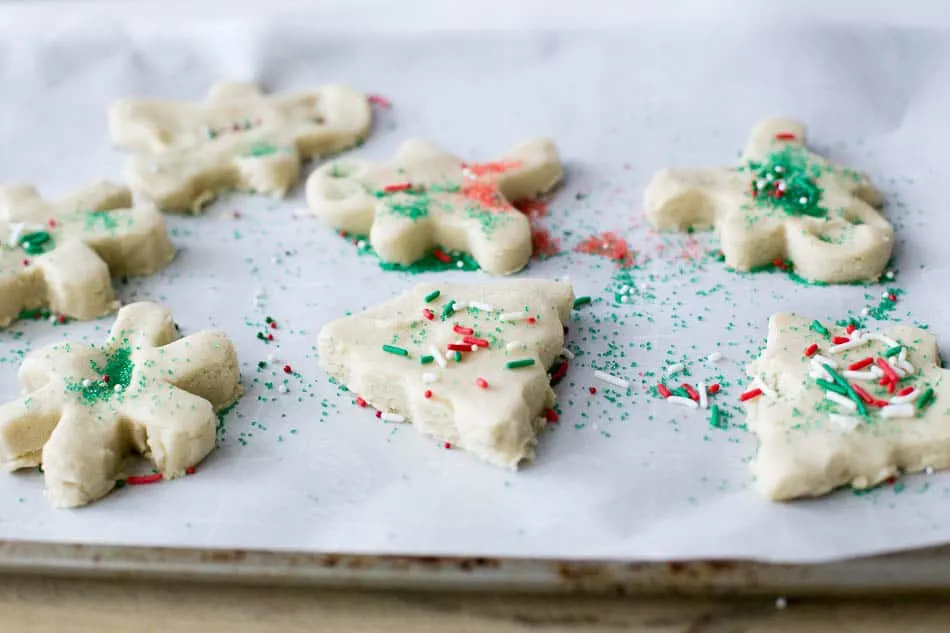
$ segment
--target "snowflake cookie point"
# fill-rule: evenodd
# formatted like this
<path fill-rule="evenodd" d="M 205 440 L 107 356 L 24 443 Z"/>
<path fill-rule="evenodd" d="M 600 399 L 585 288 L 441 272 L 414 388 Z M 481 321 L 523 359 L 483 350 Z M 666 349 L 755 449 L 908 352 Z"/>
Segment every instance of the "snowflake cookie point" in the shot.
<path fill-rule="evenodd" d="M 113 490 L 126 458 L 135 452 L 148 456 L 166 479 L 183 475 L 214 448 L 217 413 L 237 400 L 241 393 L 239 367 L 234 347 L 223 332 L 208 330 L 179 339 L 170 313 L 159 305 L 142 302 L 121 308 L 107 341 L 102 345 L 59 343 L 30 353 L 21 365 L 20 380 L 26 394 L 18 400 L 0 405 L 0 465 L 11 470 L 43 465 L 47 496 L 55 507 L 76 507 L 93 501 Z"/>
<path fill-rule="evenodd" d="M 264 95 L 254 83 L 220 83 L 212 87 L 206 100 L 197 103 L 125 98 L 113 104 L 109 114 L 110 134 L 114 144 L 137 152 L 126 165 L 125 176 L 132 188 L 165 210 L 199 212 L 223 190 L 233 189 L 283 197 L 299 178 L 301 161 L 339 152 L 360 142 L 370 133 L 372 111 L 367 97 L 343 86 L 329 85 L 304 93 Z"/>
<path fill-rule="evenodd" d="M 489 163 L 466 163 L 427 141 L 415 139 L 404 142 L 391 164 L 378 164 L 352 159 L 332 162 L 317 169 L 307 181 L 307 201 L 314 214 L 335 228 L 356 235 L 368 235 L 370 244 L 383 261 L 408 267 L 440 248 L 467 253 L 487 272 L 501 275 L 516 272 L 526 265 L 531 255 L 532 243 L 530 222 L 511 203 L 548 192 L 562 180 L 563 168 L 554 144 L 546 139 L 522 143 L 502 159 Z"/>
<path fill-rule="evenodd" d="M 739 271 L 750 271 L 777 261 L 789 260 L 800 277 L 813 282 L 836 283 L 879 279 L 893 250 L 893 228 L 880 212 L 881 196 L 864 175 L 834 164 L 805 148 L 805 126 L 789 118 L 772 118 L 755 125 L 738 167 L 676 170 L 670 168 L 657 173 L 643 194 L 646 217 L 659 230 L 716 229 L 727 265 Z"/>
<path fill-rule="evenodd" d="M 948 370 L 940 368 L 935 338 L 931 333 L 911 326 L 894 325 L 878 331 L 862 332 L 783 313 L 771 316 L 765 351 L 749 365 L 747 373 L 769 391 L 746 401 L 749 427 L 759 439 L 759 449 L 752 465 L 758 489 L 773 501 L 823 495 L 842 485 L 875 486 L 899 471 L 910 472 L 950 466 L 950 413 L 939 402 L 950 399 L 950 384 L 945 379 Z"/>
<path fill-rule="evenodd" d="M 84 320 L 99 317 L 114 311 L 115 305 L 111 277 L 153 274 L 169 264 L 175 253 L 162 215 L 151 205 L 133 206 L 129 189 L 100 181 L 72 195 L 55 201 L 44 201 L 34 187 L 20 184 L 0 185 L 0 327 L 6 326 L 24 312 L 44 308 L 66 317 Z"/>
<path fill-rule="evenodd" d="M 319 362 L 328 373 L 375 408 L 403 416 L 421 432 L 468 451 L 493 464 L 511 469 L 533 456 L 537 436 L 544 425 L 543 411 L 553 405 L 554 397 L 547 372 L 563 350 L 563 324 L 569 318 L 574 298 L 570 284 L 543 280 L 510 280 L 481 285 L 448 284 L 422 285 L 376 308 L 326 324 L 319 334 Z M 502 314 L 523 311 L 526 304 L 539 317 L 532 326 L 526 319 L 501 319 Z M 420 311 L 428 304 L 446 318 L 424 319 Z M 473 303 L 495 307 L 491 312 L 467 307 Z M 475 335 L 459 335 L 470 328 Z M 459 310 L 445 309 L 455 304 Z"/>

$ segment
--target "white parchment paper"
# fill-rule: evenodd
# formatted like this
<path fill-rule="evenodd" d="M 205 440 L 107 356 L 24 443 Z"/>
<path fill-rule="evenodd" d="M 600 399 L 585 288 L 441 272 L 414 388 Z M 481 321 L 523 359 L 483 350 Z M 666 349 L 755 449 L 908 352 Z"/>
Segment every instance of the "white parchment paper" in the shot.
<path fill-rule="evenodd" d="M 765 4 L 725 3 L 722 15 L 694 6 L 702 15 L 637 16 L 613 2 L 600 23 L 595 11 L 501 11 L 491 2 L 428 17 L 423 4 L 397 3 L 403 11 L 335 8 L 319 14 L 205 12 L 195 21 L 152 7 L 146 18 L 127 8 L 113 13 L 0 8 L 0 181 L 31 181 L 52 197 L 104 176 L 119 180 L 122 155 L 107 145 L 105 112 L 113 98 L 136 95 L 198 100 L 212 82 L 226 78 L 256 80 L 275 91 L 339 82 L 390 98 L 395 108 L 379 112 L 373 136 L 354 154 L 386 160 L 407 137 L 428 138 L 470 160 L 489 160 L 524 138 L 546 135 L 556 139 L 567 165 L 567 181 L 541 222 L 568 253 L 530 266 L 524 276 L 571 276 L 578 294 L 594 296 L 594 305 L 574 313 L 568 340 L 577 357 L 558 391 L 562 418 L 542 436 L 537 461 L 514 473 L 496 469 L 458 451 L 443 450 L 408 426 L 382 424 L 329 382 L 316 365 L 315 339 L 322 322 L 382 302 L 419 279 L 388 272 L 306 214 L 300 188 L 286 201 L 228 195 L 199 218 L 169 217 L 179 256 L 164 274 L 118 286 L 122 300 L 156 299 L 171 307 L 186 333 L 212 326 L 227 329 L 239 348 L 247 394 L 227 419 L 220 447 L 191 478 L 144 487 L 127 487 L 80 511 L 55 511 L 45 503 L 39 473 L 0 476 L 0 538 L 65 542 L 385 553 L 624 559 L 748 558 L 789 561 L 817 561 L 934 544 L 950 539 L 950 476 L 916 475 L 861 496 L 845 490 L 822 500 L 773 505 L 755 494 L 747 467 L 756 443 L 735 413 L 727 430 L 710 428 L 705 414 L 671 407 L 648 394 L 658 370 L 673 359 L 689 362 L 693 380 L 722 378 L 721 404 L 736 403 L 743 364 L 764 342 L 767 317 L 780 309 L 836 320 L 878 305 L 883 287 L 804 288 L 781 275 L 736 276 L 701 254 L 716 245 L 709 237 L 655 236 L 642 224 L 641 193 L 655 170 L 669 165 L 717 165 L 734 161 L 753 122 L 766 115 L 789 114 L 808 122 L 812 146 L 840 162 L 869 172 L 888 197 L 886 212 L 900 231 L 891 287 L 906 291 L 887 319 L 929 324 L 940 340 L 950 340 L 950 299 L 945 291 L 948 169 L 945 153 L 950 96 L 950 32 L 942 19 L 919 18 L 899 27 L 863 18 L 794 16 Z M 112 323 L 108 320 L 62 326 L 23 321 L 0 333 L 0 398 L 16 397 L 18 359 L 27 351 L 57 340 L 101 340 Z M 606 260 L 569 252 L 584 237 L 615 230 L 637 250 L 632 304 L 616 303 L 617 268 Z M 630 393 L 614 393 L 592 375 L 603 368 L 632 381 Z M 257 340 L 268 315 L 280 323 L 271 345 Z M 481 273 L 448 273 L 441 278 L 488 281 Z M 717 349 L 726 359 L 710 368 L 699 360 Z M 287 379 L 284 363 L 301 375 Z"/>

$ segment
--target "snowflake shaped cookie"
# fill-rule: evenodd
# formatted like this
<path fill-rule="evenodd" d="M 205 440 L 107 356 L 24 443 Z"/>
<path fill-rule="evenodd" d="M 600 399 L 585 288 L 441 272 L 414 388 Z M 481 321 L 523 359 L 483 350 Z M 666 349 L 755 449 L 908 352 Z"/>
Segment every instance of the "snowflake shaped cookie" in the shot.
<path fill-rule="evenodd" d="M 522 460 L 533 458 L 536 437 L 545 424 L 543 413 L 555 401 L 547 372 L 563 348 L 563 325 L 573 306 L 573 292 L 569 283 L 540 280 L 515 280 L 486 285 L 422 285 L 374 309 L 327 324 L 319 334 L 320 363 L 327 372 L 361 397 L 358 401 L 378 408 L 384 421 L 411 421 L 420 432 L 468 451 L 493 464 L 514 469 Z"/>
<path fill-rule="evenodd" d="M 408 266 L 420 260 L 438 247 L 471 254 L 481 268 L 493 274 L 508 274 L 518 271 L 528 263 L 532 248 L 531 226 L 527 217 L 512 206 L 512 202 L 535 197 L 552 189 L 562 180 L 563 170 L 556 148 L 550 141 L 537 140 L 522 144 L 502 159 L 493 163 L 468 164 L 426 141 L 410 140 L 402 145 L 391 164 L 375 164 L 354 159 L 338 160 L 317 169 L 307 181 L 307 198 L 310 207 L 318 217 L 339 230 L 358 235 L 368 235 L 371 246 L 384 261 Z"/>
<path fill-rule="evenodd" d="M 950 372 L 940 368 L 935 336 L 924 330 L 898 324 L 875 332 L 830 325 L 789 314 L 775 314 L 770 320 L 766 350 L 747 368 L 754 384 L 741 398 L 748 408 L 749 427 L 759 438 L 759 449 L 752 466 L 760 491 L 773 500 L 822 495 L 843 484 L 865 489 L 900 474 L 932 468 L 941 469 L 950 466 Z"/>
<path fill-rule="evenodd" d="M 727 265 L 742 272 L 790 260 L 797 274 L 808 281 L 831 283 L 878 280 L 893 249 L 893 228 L 877 209 L 883 204 L 880 195 L 863 174 L 837 166 L 805 148 L 805 126 L 793 119 L 777 118 L 763 121 L 754 128 L 738 167 L 662 171 L 655 175 L 644 195 L 645 216 L 659 230 L 681 230 L 715 227 Z"/>
<path fill-rule="evenodd" d="M 0 407 L 0 464 L 10 470 L 43 466 L 48 499 L 58 507 L 78 507 L 100 498 L 112 490 L 130 453 L 145 454 L 166 478 L 181 476 L 214 449 L 217 412 L 235 402 L 241 394 L 238 360 L 232 344 L 223 332 L 210 330 L 179 338 L 170 312 L 157 304 L 142 302 L 121 308 L 106 344 L 57 343 L 29 354 L 19 372 L 25 396 Z"/>
<path fill-rule="evenodd" d="M 150 275 L 165 267 L 174 257 L 174 249 L 168 237 L 163 217 L 152 205 L 131 207 L 131 193 L 126 189 L 102 181 L 71 196 L 52 202 L 42 200 L 35 188 L 24 185 L 0 185 L 0 327 L 8 325 L 24 311 L 48 306 L 54 312 L 77 319 L 93 319 L 113 311 L 117 308 L 110 276 Z"/>
<path fill-rule="evenodd" d="M 125 177 L 135 191 L 164 210 L 198 212 L 222 191 L 230 189 L 282 196 L 298 181 L 301 161 L 341 151 L 358 143 L 368 135 L 373 117 L 367 97 L 342 86 L 325 86 L 305 93 L 265 96 L 255 84 L 219 83 L 212 87 L 207 100 L 199 103 L 128 99 L 115 103 L 109 112 L 110 133 L 113 143 L 139 153 L 126 164 Z"/>

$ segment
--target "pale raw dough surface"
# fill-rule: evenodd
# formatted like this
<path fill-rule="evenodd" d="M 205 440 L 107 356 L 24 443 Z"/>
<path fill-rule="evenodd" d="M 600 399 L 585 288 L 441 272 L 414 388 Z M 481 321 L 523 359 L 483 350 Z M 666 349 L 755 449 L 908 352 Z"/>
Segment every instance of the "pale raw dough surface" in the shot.
<path fill-rule="evenodd" d="M 877 209 L 882 205 L 881 196 L 864 175 L 833 164 L 805 148 L 805 125 L 792 119 L 774 118 L 760 122 L 753 130 L 738 167 L 661 171 L 654 176 L 643 195 L 646 218 L 656 229 L 681 231 L 714 227 L 719 237 L 726 265 L 740 271 L 748 271 L 781 259 L 790 259 L 797 274 L 810 281 L 837 283 L 879 279 L 893 250 L 893 228 Z M 815 183 L 821 191 L 819 205 L 827 211 L 825 218 L 791 214 L 763 203 L 764 193 L 755 199 L 752 192 L 756 177 L 749 168 L 750 163 L 768 162 L 770 155 L 785 151 L 805 162 Z"/>
<path fill-rule="evenodd" d="M 563 328 L 573 306 L 573 292 L 570 283 L 541 280 L 514 280 L 481 285 L 423 284 L 374 309 L 326 324 L 319 334 L 319 362 L 327 372 L 374 408 L 406 417 L 422 433 L 472 453 L 493 464 L 514 469 L 522 460 L 533 458 L 537 435 L 547 423 L 541 413 L 555 402 L 547 372 L 563 348 Z M 438 352 L 445 357 L 447 344 L 461 342 L 463 335 L 453 329 L 457 326 L 474 329 L 474 337 L 491 342 L 488 346 L 462 354 L 462 361 L 420 363 L 423 356 Z M 531 358 L 533 365 L 507 370 L 505 362 Z M 389 353 L 381 348 L 385 343 L 407 350 L 406 357 Z M 446 316 L 444 310 L 449 301 L 455 301 L 459 311 Z M 511 319 L 513 313 L 530 314 L 535 320 Z M 426 303 L 425 297 L 437 289 L 439 297 Z M 428 308 L 434 315 L 428 321 L 422 312 Z M 487 389 L 477 386 L 478 379 L 487 380 Z"/>
<path fill-rule="evenodd" d="M 267 96 L 254 84 L 222 82 L 213 86 L 206 101 L 197 103 L 136 99 L 125 99 L 114 103 L 109 112 L 110 135 L 114 144 L 138 152 L 128 163 L 124 173 L 127 181 L 136 192 L 165 210 L 199 212 L 221 192 L 233 189 L 283 197 L 298 180 L 302 161 L 338 152 L 357 144 L 369 134 L 372 118 L 370 104 L 365 96 L 343 86 L 325 86 L 305 93 Z"/>
<path fill-rule="evenodd" d="M 866 343 L 837 354 L 831 354 L 829 338 L 810 328 L 811 320 L 782 312 L 770 318 L 766 351 L 748 367 L 748 376 L 759 379 L 772 391 L 747 402 L 749 427 L 759 438 L 759 449 L 752 466 L 758 489 L 773 500 L 822 495 L 837 487 L 849 484 L 858 489 L 876 485 L 902 472 L 917 472 L 928 468 L 943 469 L 950 466 L 950 383 L 947 370 L 940 368 L 935 336 L 923 329 L 899 324 L 863 334 L 885 339 L 866 338 Z M 931 404 L 911 417 L 883 419 L 880 408 L 867 405 L 870 417 L 866 420 L 827 400 L 824 391 L 810 375 L 813 361 L 803 353 L 812 344 L 819 344 L 818 354 L 837 363 L 839 372 L 865 357 L 882 357 L 892 341 L 907 347 L 906 359 L 915 370 L 900 382 L 900 386 L 932 387 L 936 396 Z M 881 401 L 892 397 L 875 381 L 850 379 Z M 823 323 L 831 336 L 849 336 L 843 327 Z M 853 419 L 831 417 L 843 414 Z"/>
<path fill-rule="evenodd" d="M 401 146 L 391 164 L 381 164 L 355 159 L 341 159 L 317 169 L 307 181 L 308 204 L 317 216 L 335 228 L 358 235 L 368 235 L 370 244 L 384 261 L 409 265 L 426 256 L 435 246 L 468 253 L 489 273 L 502 275 L 517 272 L 527 264 L 532 250 L 531 229 L 528 219 L 510 203 L 536 197 L 554 188 L 563 179 L 563 169 L 555 145 L 549 140 L 535 140 L 521 144 L 495 163 L 469 164 L 426 141 L 410 139 Z M 410 186 L 412 191 L 386 191 L 403 186 Z"/>
<path fill-rule="evenodd" d="M 0 327 L 9 325 L 25 310 L 48 307 L 54 312 L 76 319 L 88 320 L 108 314 L 117 308 L 110 276 L 117 277 L 154 274 L 165 267 L 176 255 L 162 216 L 151 204 L 133 206 L 129 189 L 100 181 L 74 194 L 55 201 L 44 201 L 33 186 L 18 184 L 0 185 Z M 42 253 L 29 253 L 22 242 L 26 235 L 43 233 L 49 238 L 42 245 Z"/>
<path fill-rule="evenodd" d="M 215 444 L 216 412 L 234 403 L 241 393 L 239 364 L 234 347 L 223 331 L 207 330 L 180 339 L 170 312 L 156 303 L 140 302 L 121 308 L 106 344 L 57 343 L 32 352 L 23 362 L 19 376 L 25 396 L 0 407 L 0 465 L 9 470 L 43 466 L 47 498 L 57 507 L 78 507 L 102 497 L 114 488 L 127 458 L 132 452 L 147 456 L 167 479 L 180 476 L 210 453 Z"/>

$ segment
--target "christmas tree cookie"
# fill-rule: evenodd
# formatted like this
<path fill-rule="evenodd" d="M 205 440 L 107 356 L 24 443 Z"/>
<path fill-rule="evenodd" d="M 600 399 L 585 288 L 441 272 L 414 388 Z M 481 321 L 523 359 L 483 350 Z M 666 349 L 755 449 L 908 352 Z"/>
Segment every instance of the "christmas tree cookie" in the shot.
<path fill-rule="evenodd" d="M 805 125 L 784 117 L 765 120 L 755 127 L 738 166 L 687 170 L 664 170 L 655 175 L 644 195 L 645 216 L 659 230 L 686 230 L 715 227 L 727 265 L 742 272 L 774 264 L 787 269 L 790 265 L 801 278 L 814 282 L 837 283 L 878 280 L 888 262 L 893 248 L 893 228 L 877 209 L 883 204 L 880 195 L 863 174 L 833 164 L 805 148 Z"/>
<path fill-rule="evenodd" d="M 861 490 L 906 472 L 950 467 L 950 384 L 948 371 L 940 368 L 935 336 L 921 329 L 900 324 L 874 331 L 845 328 L 788 314 L 776 314 L 770 319 L 766 350 L 747 369 L 754 382 L 741 398 L 748 410 L 749 428 L 759 437 L 759 449 L 752 466 L 759 490 L 774 501 L 821 495 L 846 484 Z"/>
<path fill-rule="evenodd" d="M 0 407 L 0 465 L 10 470 L 42 466 L 49 500 L 57 507 L 78 507 L 105 496 L 119 481 L 125 460 L 132 452 L 147 456 L 165 478 L 179 477 L 203 459 L 214 448 L 217 413 L 237 400 L 241 393 L 238 361 L 233 345 L 223 332 L 207 330 L 180 339 L 170 312 L 154 303 L 134 303 L 121 309 L 106 344 L 57 343 L 28 354 L 19 372 L 25 396 Z"/>
<path fill-rule="evenodd" d="M 71 196 L 52 202 L 44 201 L 33 187 L 24 185 L 0 185 L 0 327 L 7 326 L 24 312 L 46 307 L 63 316 L 79 319 L 94 319 L 117 309 L 110 276 L 150 275 L 164 268 L 173 259 L 175 251 L 169 239 L 162 215 L 151 205 L 131 206 L 131 193 L 126 189 L 101 181 Z"/>
<path fill-rule="evenodd" d="M 512 206 L 512 202 L 535 197 L 552 189 L 562 180 L 563 170 L 556 148 L 550 141 L 537 140 L 520 145 L 502 159 L 489 163 L 467 163 L 426 141 L 410 140 L 402 145 L 391 164 L 376 164 L 354 159 L 337 160 L 316 170 L 307 181 L 307 201 L 316 215 L 335 228 L 348 233 L 367 236 L 370 244 L 383 261 L 410 267 L 433 252 L 454 251 L 470 254 L 479 267 L 492 274 L 504 275 L 518 271 L 528 263 L 532 249 L 531 227 L 527 217 Z"/>
<path fill-rule="evenodd" d="M 514 469 L 522 460 L 533 458 L 536 438 L 546 421 L 542 414 L 555 402 L 547 372 L 563 348 L 563 325 L 573 306 L 573 292 L 569 283 L 540 280 L 515 280 L 486 285 L 428 284 L 420 286 L 376 308 L 329 323 L 319 332 L 319 363 L 332 376 L 359 396 L 357 403 L 375 406 L 385 422 L 412 422 L 420 432 L 467 451 L 495 465 Z"/>
<path fill-rule="evenodd" d="M 198 212 L 222 191 L 233 189 L 283 197 L 298 180 L 301 161 L 338 152 L 357 144 L 369 134 L 372 116 L 368 98 L 344 86 L 325 86 L 305 93 L 267 96 L 253 83 L 219 83 L 212 87 L 206 100 L 198 103 L 137 99 L 122 100 L 114 104 L 109 113 L 110 134 L 114 144 L 138 152 L 126 165 L 125 177 L 135 191 L 164 210 Z"/>

